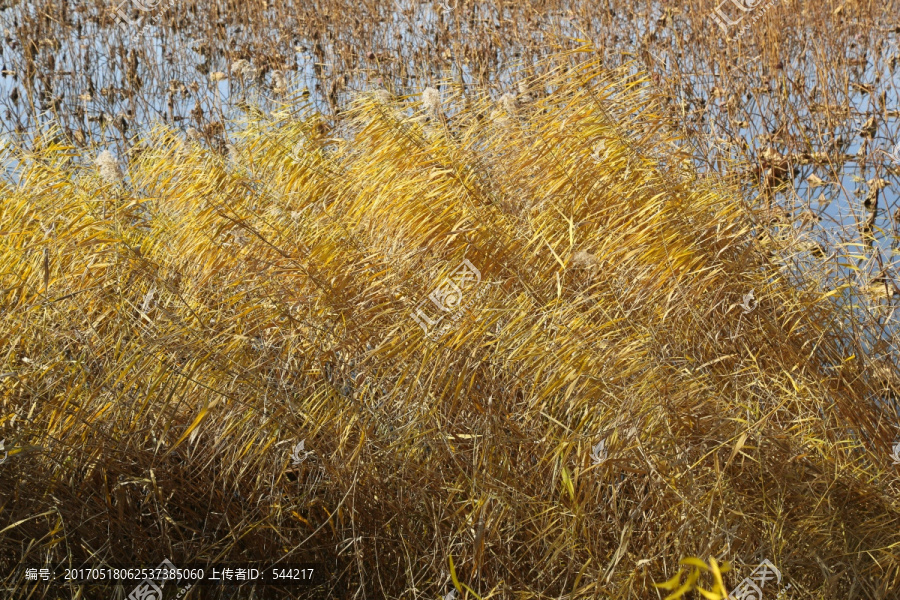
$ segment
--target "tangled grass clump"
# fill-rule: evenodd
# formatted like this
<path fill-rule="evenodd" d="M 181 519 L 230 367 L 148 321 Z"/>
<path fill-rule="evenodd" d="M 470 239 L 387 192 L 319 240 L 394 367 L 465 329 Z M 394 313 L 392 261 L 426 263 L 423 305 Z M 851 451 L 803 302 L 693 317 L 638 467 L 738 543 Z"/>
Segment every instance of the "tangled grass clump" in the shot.
<path fill-rule="evenodd" d="M 773 561 L 802 597 L 887 599 L 898 589 L 900 496 L 889 447 L 897 433 L 896 394 L 870 375 L 855 354 L 850 318 L 814 275 L 786 267 L 784 247 L 763 231 L 737 193 L 694 171 L 639 74 L 608 70 L 579 52 L 553 57 L 548 74 L 527 82 L 528 96 L 504 100 L 449 85 L 424 100 L 366 93 L 335 120 L 295 107 L 239 125 L 227 153 L 159 127 L 136 149 L 122 179 L 99 174 L 92 160 L 44 137 L 0 191 L 1 428 L 10 457 L 0 467 L 4 528 L 0 534 L 0 585 L 17 597 L 46 589 L 21 577 L 28 565 L 158 564 L 316 562 L 328 571 L 327 584 L 277 597 L 432 598 L 453 589 L 470 598 L 652 598 L 685 557 L 719 557 L 728 590 L 764 558 Z M 434 342 L 413 317 L 417 306 L 465 259 L 479 271 L 478 299 Z M 308 454 L 296 465 L 290 450 L 301 440 Z M 194 587 L 186 598 L 212 597 L 215 588 Z M 750 311 L 740 305 L 750 289 L 758 302 Z M 239 597 L 275 598 L 272 587 Z M 92 585 L 80 597 L 110 597 Z M 591 451 L 600 440 L 608 451 L 602 461 Z"/>

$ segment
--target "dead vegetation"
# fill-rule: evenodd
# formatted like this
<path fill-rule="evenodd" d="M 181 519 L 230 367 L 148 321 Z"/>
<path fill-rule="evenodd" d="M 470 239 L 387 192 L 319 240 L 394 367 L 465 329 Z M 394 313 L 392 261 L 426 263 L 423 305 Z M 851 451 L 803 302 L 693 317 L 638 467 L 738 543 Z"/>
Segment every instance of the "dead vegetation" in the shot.
<path fill-rule="evenodd" d="M 725 35 L 711 17 L 716 1 L 597 3 L 435 1 L 364 2 L 333 0 L 297 3 L 285 0 L 125 3 L 121 14 L 105 1 L 91 0 L 73 5 L 52 0 L 6 3 L 0 13 L 4 29 L 0 91 L 4 123 L 27 148 L 38 128 L 56 123 L 65 142 L 84 150 L 115 145 L 123 157 L 157 119 L 223 149 L 227 143 L 226 123 L 308 99 L 331 126 L 339 110 L 358 92 L 381 86 L 398 95 L 417 93 L 439 81 L 454 81 L 465 95 L 467 87 L 493 85 L 502 93 L 529 94 L 515 88 L 522 75 L 535 75 L 542 58 L 577 39 L 589 39 L 608 66 L 631 62 L 648 73 L 664 101 L 660 107 L 678 126 L 687 147 L 703 172 L 731 165 L 729 173 L 750 197 L 758 195 L 777 234 L 794 236 L 800 250 L 832 259 L 833 279 L 865 292 L 851 299 L 884 327 L 882 279 L 896 289 L 899 216 L 895 186 L 900 160 L 889 156 L 898 141 L 896 67 L 900 57 L 896 1 L 761 2 Z M 122 13 L 132 22 L 123 28 L 115 24 Z M 878 334 L 896 352 L 895 339 Z M 877 190 L 871 183 L 882 181 L 888 186 Z"/>
<path fill-rule="evenodd" d="M 16 178 L 3 184 L 0 213 L 2 432 L 10 456 L 0 468 L 4 528 L 0 536 L 1 584 L 16 597 L 52 597 L 21 580 L 26 565 L 135 564 L 269 561 L 318 562 L 330 572 L 327 586 L 308 592 L 241 591 L 239 597 L 434 598 L 456 588 L 460 598 L 663 598 L 653 584 L 674 576 L 683 556 L 716 557 L 733 565 L 725 580 L 729 590 L 764 557 L 775 562 L 793 585 L 792 597 L 888 599 L 898 587 L 898 485 L 889 450 L 898 428 L 896 364 L 874 369 L 862 332 L 872 324 L 845 303 L 823 268 L 790 269 L 793 246 L 766 227 L 767 209 L 747 207 L 734 184 L 696 170 L 649 77 L 603 69 L 592 47 L 555 56 L 508 97 L 449 81 L 418 97 L 383 90 L 364 94 L 335 116 L 301 105 L 228 124 L 228 145 L 161 126 L 133 148 L 127 166 L 83 154 L 56 131 L 43 131 L 21 159 Z M 441 339 L 432 343 L 412 316 L 416 307 L 465 258 L 480 270 L 477 299 Z M 294 466 L 290 449 L 302 439 L 309 458 Z M 84 587 L 80 598 L 109 597 L 109 589 Z M 590 457 L 598 441 L 606 441 L 606 461 Z M 186 598 L 214 597 L 213 588 L 195 588 Z"/>

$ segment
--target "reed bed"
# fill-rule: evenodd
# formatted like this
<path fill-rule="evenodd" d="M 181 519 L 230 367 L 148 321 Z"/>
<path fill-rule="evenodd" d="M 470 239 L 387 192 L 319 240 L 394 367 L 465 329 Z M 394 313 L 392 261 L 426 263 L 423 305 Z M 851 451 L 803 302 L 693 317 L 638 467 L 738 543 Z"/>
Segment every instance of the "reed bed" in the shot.
<path fill-rule="evenodd" d="M 308 590 L 239 590 L 239 598 L 436 598 L 457 590 L 459 598 L 664 598 L 668 592 L 653 585 L 675 576 L 686 556 L 730 563 L 724 582 L 730 590 L 764 558 L 773 561 L 793 586 L 788 598 L 892 598 L 900 585 L 900 488 L 889 450 L 898 429 L 897 385 L 867 361 L 856 318 L 820 267 L 794 268 L 810 256 L 765 228 L 766 213 L 734 184 L 698 170 L 647 76 L 632 68 L 606 69 L 591 46 L 547 58 L 541 74 L 518 81 L 515 96 L 447 81 L 418 95 L 399 96 L 380 88 L 359 95 L 335 117 L 296 101 L 228 125 L 233 134 L 219 142 L 159 126 L 120 160 L 71 146 L 55 131 L 42 131 L 33 148 L 19 153 L 16 178 L 2 183 L 0 269 L 2 432 L 10 456 L 0 467 L 0 581 L 9 597 L 55 598 L 41 583 L 23 583 L 25 565 L 123 564 L 314 561 L 328 571 L 328 584 Z M 464 297 L 469 307 L 436 342 L 413 319 L 416 307 L 466 259 L 481 279 Z M 129 591 L 87 587 L 60 591 L 61 597 L 123 597 Z M 230 597 L 212 588 L 193 588 L 186 598 Z M 290 451 L 302 440 L 306 459 L 295 466 Z"/>
<path fill-rule="evenodd" d="M 416 93 L 443 80 L 456 80 L 462 87 L 493 85 L 515 94 L 517 79 L 540 72 L 543 58 L 574 38 L 590 40 L 609 67 L 631 62 L 649 73 L 663 100 L 661 107 L 677 127 L 702 169 L 722 172 L 723 165 L 748 196 L 759 194 L 773 228 L 792 231 L 831 260 L 832 277 L 864 291 L 852 301 L 868 312 L 870 351 L 881 342 L 897 355 L 897 341 L 886 332 L 883 295 L 896 304 L 900 213 L 896 188 L 900 159 L 888 155 L 900 140 L 896 67 L 900 54 L 896 1 L 754 2 L 740 23 L 722 32 L 713 16 L 717 5 L 734 17 L 735 3 L 721 0 L 570 2 L 551 0 L 522 3 L 474 0 L 365 2 L 348 0 L 266 1 L 192 0 L 110 3 L 105 0 L 87 0 L 75 6 L 53 0 L 0 3 L 3 42 L 0 46 L 0 127 L 29 147 L 34 131 L 52 122 L 66 141 L 84 151 L 113 145 L 122 154 L 144 135 L 148 123 L 161 119 L 174 128 L 213 136 L 254 105 L 268 110 L 287 99 L 306 97 L 329 120 L 359 92 L 380 85 L 399 95 Z"/>

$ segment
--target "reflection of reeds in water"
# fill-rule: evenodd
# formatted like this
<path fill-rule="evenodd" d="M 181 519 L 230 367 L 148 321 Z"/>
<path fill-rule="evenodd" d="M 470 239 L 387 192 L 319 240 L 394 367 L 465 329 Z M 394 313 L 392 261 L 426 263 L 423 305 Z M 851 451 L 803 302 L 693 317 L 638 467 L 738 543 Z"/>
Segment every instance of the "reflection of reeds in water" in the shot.
<path fill-rule="evenodd" d="M 556 55 L 552 74 L 528 82 L 535 96 L 494 121 L 486 116 L 504 108 L 477 89 L 421 99 L 364 95 L 328 126 L 311 110 L 231 124 L 231 162 L 205 138 L 189 141 L 162 127 L 144 142 L 115 195 L 100 175 L 59 157 L 73 149 L 51 143 L 24 161 L 20 175 L 42 187 L 4 186 L 0 228 L 0 336 L 5 344 L 2 436 L 11 455 L 0 471 L 6 521 L 0 572 L 8 574 L 44 558 L 155 564 L 164 554 L 177 564 L 257 560 L 322 563 L 338 596 L 363 586 L 370 597 L 398 598 L 412 585 L 433 596 L 445 592 L 450 557 L 458 580 L 481 595 L 648 597 L 681 556 L 717 556 L 738 564 L 763 551 L 806 593 L 849 593 L 850 577 L 824 580 L 817 561 L 842 556 L 868 577 L 853 581 L 873 597 L 896 573 L 896 479 L 888 460 L 895 431 L 883 411 L 864 399 L 888 389 L 856 358 L 847 318 L 811 277 L 792 281 L 773 259 L 785 250 L 774 237 L 763 243 L 736 195 L 691 171 L 643 78 L 575 59 L 589 54 Z M 409 313 L 446 271 L 466 257 L 479 266 L 486 290 L 439 344 L 428 343 Z M 317 458 L 292 467 L 289 447 L 304 439 Z M 325 590 L 296 590 L 268 597 L 324 597 Z M 751 288 L 759 304 L 747 315 L 738 306 Z M 591 462 L 601 430 L 608 459 Z M 101 597 L 101 588 L 90 587 L 83 598 Z M 21 591 L 21 576 L 2 582 Z"/>

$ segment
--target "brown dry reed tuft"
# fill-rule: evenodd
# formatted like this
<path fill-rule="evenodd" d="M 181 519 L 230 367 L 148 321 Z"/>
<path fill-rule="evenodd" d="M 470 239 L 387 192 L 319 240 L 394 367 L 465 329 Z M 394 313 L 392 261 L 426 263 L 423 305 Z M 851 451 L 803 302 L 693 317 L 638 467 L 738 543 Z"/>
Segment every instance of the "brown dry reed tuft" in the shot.
<path fill-rule="evenodd" d="M 76 149 L 53 143 L 22 157 L 17 182 L 2 183 L 0 270 L 2 433 L 10 457 L 0 467 L 0 583 L 11 597 L 52 597 L 21 576 L 27 565 L 127 564 L 316 561 L 329 573 L 327 585 L 310 591 L 240 591 L 241 598 L 435 598 L 457 588 L 460 598 L 663 598 L 653 583 L 671 579 L 685 556 L 729 562 L 724 584 L 730 590 L 764 557 L 775 563 L 802 598 L 890 598 L 898 590 L 900 491 L 889 448 L 897 434 L 896 389 L 882 389 L 855 354 L 852 318 L 814 276 L 785 269 L 778 240 L 767 236 L 736 190 L 694 172 L 641 74 L 605 70 L 589 49 L 554 56 L 516 99 L 471 89 L 465 98 L 450 81 L 423 98 L 364 93 L 334 121 L 297 104 L 240 124 L 226 160 L 221 152 L 159 127 L 143 142 L 116 194 Z M 415 308 L 464 258 L 481 271 L 478 298 L 437 343 L 429 340 L 411 315 Z M 109 598 L 109 590 L 91 586 L 65 594 Z M 294 466 L 291 448 L 302 439 L 311 455 Z M 186 598 L 219 597 L 213 588 L 193 588 Z M 591 460 L 592 447 L 606 440 L 607 460 Z M 750 289 L 759 303 L 748 313 L 740 305 Z"/>

